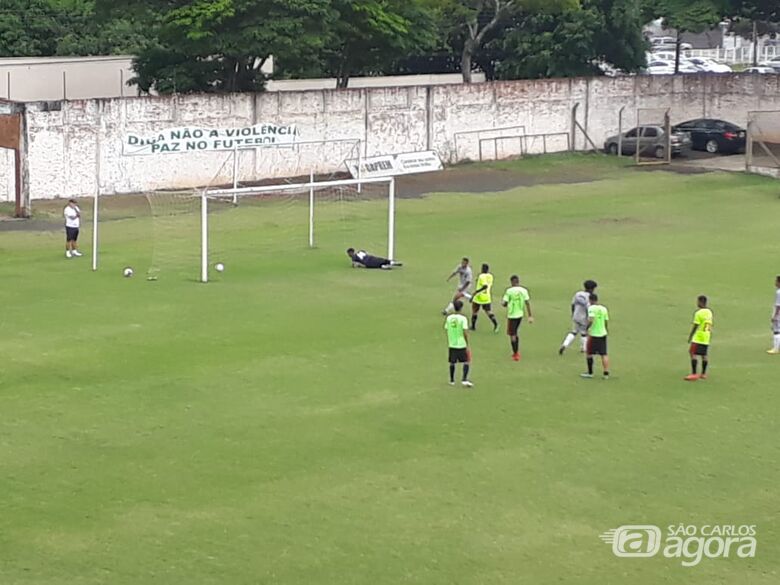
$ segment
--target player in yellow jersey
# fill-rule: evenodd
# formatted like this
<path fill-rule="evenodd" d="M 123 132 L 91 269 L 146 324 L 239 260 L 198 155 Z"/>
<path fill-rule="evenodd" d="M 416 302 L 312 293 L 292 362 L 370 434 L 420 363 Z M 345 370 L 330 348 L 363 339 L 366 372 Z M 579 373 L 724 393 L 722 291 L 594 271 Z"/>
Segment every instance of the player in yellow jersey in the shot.
<path fill-rule="evenodd" d="M 713 323 L 713 314 L 711 310 L 708 306 L 708 300 L 706 296 L 700 295 L 697 300 L 697 304 L 698 308 L 694 314 L 693 321 L 693 325 L 688 339 L 691 362 L 692 373 L 684 378 L 687 381 L 694 381 L 707 378 L 708 358 L 708 351 L 711 340 L 711 334 Z M 698 358 L 701 358 L 701 374 L 697 374 Z"/>
<path fill-rule="evenodd" d="M 491 294 L 494 278 L 490 271 L 488 264 L 482 264 L 482 270 L 476 281 L 476 289 L 472 299 L 472 305 L 471 330 L 476 330 L 476 324 L 478 319 L 479 311 L 483 309 L 494 326 L 494 332 L 498 332 L 499 328 L 498 322 L 492 310 L 492 298 Z"/>

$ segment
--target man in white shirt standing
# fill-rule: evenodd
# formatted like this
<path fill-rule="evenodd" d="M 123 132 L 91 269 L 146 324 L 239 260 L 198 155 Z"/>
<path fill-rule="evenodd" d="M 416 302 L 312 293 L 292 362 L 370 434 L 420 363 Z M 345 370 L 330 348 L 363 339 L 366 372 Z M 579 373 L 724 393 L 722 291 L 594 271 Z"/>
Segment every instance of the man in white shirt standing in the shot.
<path fill-rule="evenodd" d="M 66 250 L 65 255 L 67 258 L 83 256 L 78 249 L 78 238 L 80 227 L 80 210 L 74 199 L 70 199 L 64 210 L 63 214 L 65 219 L 66 241 Z"/>
<path fill-rule="evenodd" d="M 775 280 L 775 285 L 776 289 L 775 294 L 775 301 L 772 313 L 772 318 L 771 320 L 773 336 L 773 345 L 771 349 L 767 350 L 767 353 L 774 355 L 780 355 L 780 275 L 778 275 Z"/>

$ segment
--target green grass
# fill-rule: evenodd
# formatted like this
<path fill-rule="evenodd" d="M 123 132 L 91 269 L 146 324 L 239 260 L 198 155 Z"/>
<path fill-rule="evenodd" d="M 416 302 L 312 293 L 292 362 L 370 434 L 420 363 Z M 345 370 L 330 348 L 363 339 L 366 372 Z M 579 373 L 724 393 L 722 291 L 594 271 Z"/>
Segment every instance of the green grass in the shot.
<path fill-rule="evenodd" d="M 60 232 L 0 232 L 0 355 L 0 581 L 1 585 L 386 584 L 499 584 L 656 585 L 661 583 L 774 585 L 780 580 L 777 490 L 780 480 L 777 428 L 779 362 L 764 353 L 777 264 L 777 183 L 742 175 L 639 172 L 608 163 L 603 180 L 577 184 L 549 184 L 485 194 L 436 194 L 399 202 L 397 240 L 403 270 L 384 272 L 350 270 L 343 252 L 345 242 L 381 250 L 384 204 L 378 201 L 322 208 L 318 227 L 319 249 L 305 250 L 305 209 L 294 205 L 241 208 L 214 217 L 213 246 L 229 269 L 209 285 L 196 284 L 196 223 L 170 223 L 168 240 L 153 232 L 147 217 L 106 222 L 101 272 L 90 273 L 87 259 L 62 259 Z M 537 323 L 523 326 L 523 362 L 510 362 L 507 337 L 489 332 L 484 317 L 473 339 L 475 390 L 448 387 L 440 310 L 452 292 L 444 280 L 463 254 L 491 264 L 499 290 L 516 271 L 531 291 Z M 621 524 L 757 524 L 758 551 L 755 559 L 708 560 L 687 569 L 674 559 L 617 559 L 597 535 Z M 584 278 L 595 278 L 611 315 L 613 380 L 582 381 L 582 356 L 555 352 L 568 326 L 569 298 Z M 689 385 L 681 381 L 689 368 L 685 343 L 697 294 L 709 294 L 716 317 L 710 381 Z M 591 173 L 594 163 L 581 157 L 512 165 L 519 172 Z M 163 265 L 159 282 L 147 283 L 141 274 L 149 261 Z M 137 278 L 120 278 L 125 263 L 137 267 Z"/>

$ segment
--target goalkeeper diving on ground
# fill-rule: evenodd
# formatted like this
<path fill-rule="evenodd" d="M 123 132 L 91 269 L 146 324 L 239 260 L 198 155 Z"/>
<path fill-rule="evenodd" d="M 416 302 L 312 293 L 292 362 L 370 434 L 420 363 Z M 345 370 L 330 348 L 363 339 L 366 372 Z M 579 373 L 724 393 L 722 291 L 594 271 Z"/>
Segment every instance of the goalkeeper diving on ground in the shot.
<path fill-rule="evenodd" d="M 395 267 L 399 267 L 403 265 L 402 263 L 389 259 L 368 254 L 365 250 L 356 250 L 350 247 L 346 252 L 351 259 L 353 268 L 358 268 L 381 269 L 389 270 Z"/>

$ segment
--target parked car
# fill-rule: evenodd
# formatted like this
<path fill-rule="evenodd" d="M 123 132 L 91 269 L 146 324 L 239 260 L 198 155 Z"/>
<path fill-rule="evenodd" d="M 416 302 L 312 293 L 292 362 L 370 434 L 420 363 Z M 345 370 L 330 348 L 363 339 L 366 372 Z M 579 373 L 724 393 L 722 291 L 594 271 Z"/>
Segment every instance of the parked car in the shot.
<path fill-rule="evenodd" d="M 658 75 L 675 74 L 675 65 L 674 60 L 665 60 L 656 58 L 649 61 L 646 70 L 647 73 L 653 75 Z M 698 73 L 699 71 L 695 66 L 686 61 L 680 60 L 678 72 L 681 73 Z"/>
<path fill-rule="evenodd" d="M 651 45 L 654 50 L 670 50 L 674 51 L 676 48 L 676 39 L 673 37 L 666 36 L 662 37 L 655 37 L 650 39 Z M 688 50 L 692 49 L 692 44 L 682 42 L 680 45 L 681 50 Z"/>
<path fill-rule="evenodd" d="M 722 63 L 720 63 L 712 59 L 701 57 L 691 57 L 687 61 L 690 63 L 702 72 L 718 73 L 729 73 L 733 71 L 729 65 Z"/>
<path fill-rule="evenodd" d="M 780 72 L 780 55 L 759 64 L 759 66 L 764 67 L 769 67 L 775 70 L 775 72 Z"/>
<path fill-rule="evenodd" d="M 694 119 L 673 126 L 672 131 L 689 133 L 691 137 L 691 145 L 694 150 L 702 150 L 713 154 L 718 152 L 729 153 L 744 152 L 746 141 L 746 131 L 733 123 L 717 119 Z"/>
<path fill-rule="evenodd" d="M 620 135 L 609 137 L 605 142 L 604 148 L 607 153 L 614 155 L 618 154 L 619 142 L 622 155 L 635 155 L 638 148 L 641 144 L 641 154 L 647 156 L 653 156 L 662 160 L 666 156 L 667 138 L 663 127 L 652 125 L 643 125 L 632 129 Z M 670 139 L 672 157 L 683 154 L 691 147 L 691 139 L 689 134 L 681 131 L 672 131 Z"/>
<path fill-rule="evenodd" d="M 765 74 L 777 74 L 779 71 L 771 67 L 765 66 L 756 66 L 754 67 L 750 67 L 744 70 L 744 73 Z"/>

